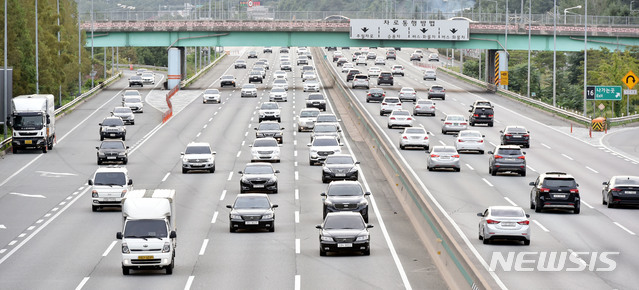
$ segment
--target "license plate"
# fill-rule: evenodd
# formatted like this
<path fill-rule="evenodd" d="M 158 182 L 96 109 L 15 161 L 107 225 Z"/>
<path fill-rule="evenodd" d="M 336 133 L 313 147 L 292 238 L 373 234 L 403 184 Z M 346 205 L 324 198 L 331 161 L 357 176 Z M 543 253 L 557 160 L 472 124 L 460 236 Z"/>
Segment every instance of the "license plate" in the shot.
<path fill-rule="evenodd" d="M 636 194 L 636 191 L 625 191 L 625 194 Z"/>
<path fill-rule="evenodd" d="M 258 185 L 254 185 L 254 188 L 264 188 L 264 185 L 260 185 L 262 184 Z"/>
<path fill-rule="evenodd" d="M 345 177 L 345 174 L 343 173 L 338 173 L 337 172 L 336 177 Z"/>
<path fill-rule="evenodd" d="M 522 136 L 514 135 L 513 134 L 513 138 L 522 138 Z"/>
<path fill-rule="evenodd" d="M 259 223 L 259 221 L 245 221 L 245 224 L 248 225 L 258 225 Z"/>
<path fill-rule="evenodd" d="M 351 243 L 338 243 L 337 246 L 339 248 L 346 248 L 351 247 L 354 245 Z"/>
<path fill-rule="evenodd" d="M 511 222 L 502 222 L 502 224 L 501 222 L 502 226 L 507 227 L 514 227 L 515 225 L 515 223 Z"/>
<path fill-rule="evenodd" d="M 486 115 L 481 115 L 481 117 L 486 117 Z"/>
<path fill-rule="evenodd" d="M 109 136 L 113 137 L 116 135 L 114 133 L 110 133 Z"/>
<path fill-rule="evenodd" d="M 106 158 L 110 160 L 116 159 L 116 157 L 110 156 Z"/>
<path fill-rule="evenodd" d="M 563 194 L 557 194 L 552 197 L 557 198 L 564 198 L 567 196 Z"/>
<path fill-rule="evenodd" d="M 104 201 L 111 202 L 113 202 L 117 200 L 114 198 L 104 198 Z"/>
<path fill-rule="evenodd" d="M 443 156 L 439 159 L 444 160 L 448 160 L 451 158 L 447 156 Z"/>
<path fill-rule="evenodd" d="M 459 123 L 454 123 L 454 126 L 459 126 Z"/>
<path fill-rule="evenodd" d="M 147 260 L 154 259 L 154 256 L 150 255 L 152 256 L 138 256 L 138 259 L 143 260 Z"/>
<path fill-rule="evenodd" d="M 25 140 L 25 144 L 30 144 L 28 145 L 32 144 L 32 140 Z"/>

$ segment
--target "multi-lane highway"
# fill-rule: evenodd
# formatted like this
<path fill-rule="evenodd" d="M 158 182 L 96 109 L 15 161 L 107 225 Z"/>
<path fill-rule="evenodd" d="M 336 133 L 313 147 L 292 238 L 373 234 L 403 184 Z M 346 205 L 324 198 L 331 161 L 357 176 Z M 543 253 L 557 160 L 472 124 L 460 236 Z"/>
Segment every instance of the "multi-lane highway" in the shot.
<path fill-rule="evenodd" d="M 247 57 L 244 49 L 236 56 L 227 56 L 212 70 L 175 98 L 184 107 L 165 124 L 161 124 L 162 111 L 152 108 L 151 100 L 162 94 L 155 87 L 139 89 L 147 101 L 144 113 L 136 115 L 136 125 L 127 126 L 127 144 L 132 147 L 127 168 L 136 188 L 174 188 L 177 192 L 178 245 L 176 249 L 176 267 L 171 277 L 161 271 L 134 271 L 128 276 L 122 276 L 120 246 L 114 235 L 121 227 L 121 212 L 117 209 L 91 212 L 90 188 L 86 182 L 96 169 L 95 146 L 99 145 L 98 124 L 120 101 L 120 95 L 127 85 L 127 76 L 84 103 L 57 122 L 58 142 L 50 153 L 29 152 L 6 155 L 0 162 L 0 279 L 2 289 L 131 289 L 148 288 L 171 289 L 340 289 L 351 288 L 406 289 L 440 289 L 448 287 L 418 237 L 370 152 L 354 145 L 353 132 L 345 132 L 343 151 L 354 154 L 361 163 L 360 181 L 371 193 L 371 256 L 334 255 L 319 257 L 317 225 L 322 221 L 322 204 L 320 194 L 327 186 L 321 182 L 321 167 L 308 165 L 309 133 L 297 133 L 294 116 L 305 106 L 299 67 L 289 73 L 289 102 L 280 103 L 285 134 L 281 162 L 273 165 L 279 171 L 279 193 L 269 196 L 276 205 L 276 232 L 250 232 L 228 233 L 228 205 L 239 192 L 239 172 L 250 159 L 250 147 L 258 121 L 257 108 L 261 102 L 267 101 L 273 71 L 279 68 L 279 52 L 258 55 L 268 59 L 271 67 L 263 84 L 258 85 L 258 98 L 241 98 L 239 88 L 223 88 L 221 104 L 204 104 L 194 95 L 209 87 L 218 88 L 220 75 L 233 74 L 240 85 L 248 82 L 249 69 L 234 69 L 233 60 Z M 500 266 L 485 277 L 491 286 L 515 289 L 631 289 L 639 282 L 633 271 L 639 267 L 639 255 L 634 251 L 639 227 L 634 221 L 638 214 L 634 208 L 609 209 L 601 204 L 601 183 L 613 175 L 632 174 L 637 170 L 637 159 L 632 131 L 614 133 L 601 144 L 586 142 L 571 135 L 567 123 L 505 98 L 490 94 L 478 93 L 476 89 L 440 72 L 436 81 L 423 81 L 421 69 L 409 61 L 409 48 L 398 52 L 398 59 L 379 66 L 386 71 L 393 64 L 403 64 L 407 75 L 396 77 L 394 87 L 384 86 L 388 96 L 396 96 L 401 87 L 410 86 L 418 89 L 418 97 L 426 97 L 425 89 L 432 83 L 442 84 L 447 90 L 446 101 L 436 100 L 437 116 L 418 116 L 415 126 L 424 126 L 430 133 L 431 145 L 453 145 L 454 135 L 440 135 L 441 118 L 447 114 L 468 115 L 469 104 L 478 99 L 489 99 L 495 106 L 495 127 L 475 127 L 486 136 L 488 151 L 499 142 L 499 130 L 508 125 L 524 125 L 531 133 L 531 146 L 527 150 L 528 173 L 526 177 L 488 174 L 488 154 L 461 154 L 462 172 L 426 170 L 426 153 L 422 150 L 399 150 L 399 129 L 386 129 L 386 117 L 379 116 L 379 103 L 365 103 L 365 89 L 350 90 L 409 170 L 421 183 L 422 193 L 430 198 L 466 253 L 480 270 L 487 267 L 495 253 L 507 256 L 527 252 L 525 268 L 504 269 Z M 477 239 L 478 213 L 491 205 L 519 205 L 531 214 L 532 241 L 530 246 L 506 242 L 484 245 Z M 559 170 L 572 174 L 578 180 L 583 209 L 579 215 L 561 211 L 537 213 L 529 209 L 530 183 L 542 172 Z M 181 173 L 180 152 L 192 141 L 209 142 L 216 152 L 216 173 Z M 560 271 L 540 271 L 537 262 L 548 263 L 539 253 L 566 253 L 573 256 Z M 616 264 L 614 271 L 596 271 L 609 265 L 597 258 L 604 251 L 620 253 L 609 256 Z M 625 150 L 627 158 L 621 158 L 612 150 Z M 334 102 L 329 102 L 328 111 L 335 111 Z M 344 51 L 349 60 L 354 49 Z M 293 48 L 290 54 L 294 62 L 297 53 Z M 342 81 L 346 75 L 335 69 Z M 413 108 L 410 102 L 403 105 L 405 109 Z M 584 268 L 574 272 L 564 268 Z M 249 68 L 256 60 L 249 59 Z"/>

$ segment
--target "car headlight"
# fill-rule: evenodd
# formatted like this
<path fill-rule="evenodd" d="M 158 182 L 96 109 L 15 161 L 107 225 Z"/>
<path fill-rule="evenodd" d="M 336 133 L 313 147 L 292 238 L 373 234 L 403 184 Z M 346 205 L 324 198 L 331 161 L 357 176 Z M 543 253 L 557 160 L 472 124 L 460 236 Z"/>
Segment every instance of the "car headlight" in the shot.
<path fill-rule="evenodd" d="M 98 156 L 101 157 L 105 157 L 105 153 L 101 152 L 98 152 Z"/>
<path fill-rule="evenodd" d="M 321 236 L 321 240 L 324 241 L 333 241 L 333 238 L 329 236 Z"/>
<path fill-rule="evenodd" d="M 365 200 L 360 201 L 358 204 L 358 206 L 363 206 L 368 205 L 368 201 L 364 199 Z"/>
<path fill-rule="evenodd" d="M 270 214 L 266 214 L 262 216 L 262 219 L 272 219 L 274 215 L 272 214 L 274 213 L 268 213 Z"/>
<path fill-rule="evenodd" d="M 213 158 L 210 157 L 206 159 L 206 162 L 209 163 L 213 162 Z"/>
<path fill-rule="evenodd" d="M 165 242 L 163 247 L 162 252 L 165 253 L 170 252 L 171 249 L 170 244 L 169 242 Z"/>
<path fill-rule="evenodd" d="M 245 177 L 243 177 L 239 180 L 243 183 L 250 183 L 250 181 Z"/>
<path fill-rule="evenodd" d="M 120 156 L 126 156 L 126 152 L 121 152 L 117 154 Z"/>
<path fill-rule="evenodd" d="M 94 198 L 98 198 L 99 196 L 98 192 L 95 190 L 93 190 L 92 193 L 92 197 Z"/>
<path fill-rule="evenodd" d="M 268 182 L 270 183 L 274 183 L 277 182 L 277 178 L 275 177 L 271 177 Z"/>
<path fill-rule="evenodd" d="M 187 157 L 183 157 L 182 159 L 183 163 L 187 163 L 188 162 L 188 158 Z"/>
<path fill-rule="evenodd" d="M 327 206 L 333 206 L 333 202 L 330 200 L 326 199 L 325 201 L 324 199 L 324 204 Z"/>
<path fill-rule="evenodd" d="M 230 214 L 230 218 L 233 219 L 242 219 L 241 215 L 235 214 Z"/>
<path fill-rule="evenodd" d="M 356 239 L 356 241 L 368 241 L 369 239 L 369 235 L 361 235 L 363 236 L 358 236 Z"/>
<path fill-rule="evenodd" d="M 122 253 L 125 254 L 129 254 L 130 252 L 129 248 L 128 247 L 127 243 L 122 243 Z"/>
<path fill-rule="evenodd" d="M 356 172 L 358 171 L 358 168 L 356 166 L 352 167 L 349 171 L 349 173 Z"/>
<path fill-rule="evenodd" d="M 341 149 L 340 148 L 336 148 L 334 151 L 335 154 L 337 154 L 341 153 Z"/>
<path fill-rule="evenodd" d="M 330 173 L 331 171 L 328 167 L 324 167 L 322 168 L 323 172 Z"/>
<path fill-rule="evenodd" d="M 312 154 L 317 154 L 318 150 L 314 149 L 311 149 L 310 152 Z"/>

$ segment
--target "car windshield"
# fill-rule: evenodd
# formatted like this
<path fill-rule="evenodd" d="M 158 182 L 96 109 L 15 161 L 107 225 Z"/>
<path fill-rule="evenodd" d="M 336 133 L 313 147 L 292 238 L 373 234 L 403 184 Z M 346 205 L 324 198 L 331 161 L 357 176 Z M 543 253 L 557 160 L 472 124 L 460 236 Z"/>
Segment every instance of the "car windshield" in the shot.
<path fill-rule="evenodd" d="M 260 139 L 256 139 L 253 144 L 253 147 L 277 147 L 278 145 L 277 141 L 275 139 L 265 138 L 258 138 Z"/>
<path fill-rule="evenodd" d="M 491 215 L 497 217 L 525 217 L 525 215 L 522 209 L 514 208 L 495 208 L 491 210 Z"/>
<path fill-rule="evenodd" d="M 330 186 L 328 190 L 327 195 L 332 196 L 360 196 L 364 194 L 362 188 L 359 184 L 353 183 L 350 183 L 346 184 L 332 184 L 332 186 Z"/>
<path fill-rule="evenodd" d="M 337 216 L 327 216 L 324 223 L 324 229 L 361 229 L 361 230 L 365 229 L 365 225 L 363 219 L 359 216 L 355 215 L 343 216 L 335 215 Z"/>
<path fill-rule="evenodd" d="M 123 142 L 115 141 L 103 141 L 100 146 L 101 149 L 124 149 L 125 147 Z"/>
<path fill-rule="evenodd" d="M 278 105 L 274 103 L 265 103 L 261 105 L 261 109 L 279 109 Z"/>
<path fill-rule="evenodd" d="M 144 73 L 143 72 L 142 77 L 153 77 L 154 76 L 153 73 Z"/>
<path fill-rule="evenodd" d="M 487 101 L 477 101 L 475 104 L 475 106 L 491 106 L 491 103 Z"/>
<path fill-rule="evenodd" d="M 453 147 L 434 147 L 432 153 L 455 153 L 456 151 L 457 150 Z"/>
<path fill-rule="evenodd" d="M 568 187 L 573 188 L 577 186 L 577 185 L 574 179 L 560 178 L 545 178 L 544 182 L 544 186 L 549 187 Z"/>
<path fill-rule="evenodd" d="M 260 123 L 258 130 L 280 130 L 280 127 L 278 123 Z"/>
<path fill-rule="evenodd" d="M 155 219 L 151 220 L 127 220 L 123 235 L 124 238 L 166 238 L 168 234 L 166 223 L 163 219 Z"/>
<path fill-rule="evenodd" d="M 310 94 L 308 97 L 309 100 L 323 100 L 324 98 L 324 96 L 320 94 Z"/>
<path fill-rule="evenodd" d="M 278 88 L 273 88 L 271 91 L 271 92 L 280 93 L 286 92 L 287 91 L 283 88 L 277 87 Z"/>
<path fill-rule="evenodd" d="M 122 120 L 119 118 L 108 118 L 104 120 L 103 119 L 102 126 L 122 126 L 124 125 Z"/>
<path fill-rule="evenodd" d="M 98 172 L 95 176 L 94 181 L 94 185 L 113 185 L 124 186 L 126 183 L 126 178 L 125 173 L 121 172 Z"/>
<path fill-rule="evenodd" d="M 426 134 L 425 130 L 420 128 L 407 128 L 404 133 L 409 134 Z"/>
<path fill-rule="evenodd" d="M 252 84 L 246 84 L 241 88 L 246 89 L 255 89 L 256 87 L 256 85 Z"/>
<path fill-rule="evenodd" d="M 452 116 L 447 116 L 446 121 L 465 121 L 464 117 L 460 115 L 450 115 Z"/>
<path fill-rule="evenodd" d="M 261 72 L 254 70 L 250 72 L 250 75 L 256 75 L 261 76 Z"/>
<path fill-rule="evenodd" d="M 518 156 L 523 154 L 522 153 L 520 149 L 514 148 L 500 148 L 496 153 L 499 155 L 514 155 Z"/>
<path fill-rule="evenodd" d="M 185 149 L 185 154 L 210 154 L 211 152 L 210 147 L 208 146 L 187 146 L 186 151 Z"/>
<path fill-rule="evenodd" d="M 335 115 L 318 115 L 317 122 L 338 122 L 338 121 Z"/>
<path fill-rule="evenodd" d="M 244 173 L 247 174 L 270 174 L 274 173 L 273 168 L 269 165 L 253 165 L 251 166 L 247 166 L 245 169 Z"/>
<path fill-rule="evenodd" d="M 382 102 L 389 103 L 400 103 L 400 100 L 397 98 L 387 98 Z"/>
<path fill-rule="evenodd" d="M 219 90 L 215 89 L 208 89 L 203 93 L 208 94 L 219 94 Z"/>
<path fill-rule="evenodd" d="M 235 202 L 233 207 L 236 209 L 266 209 L 270 208 L 270 204 L 267 198 L 265 197 L 256 197 L 238 196 L 238 197 Z"/>
<path fill-rule="evenodd" d="M 408 116 L 411 114 L 407 111 L 405 111 L 401 110 L 403 111 L 396 110 L 391 113 L 391 115 L 399 115 L 404 116 Z"/>
<path fill-rule="evenodd" d="M 274 84 L 287 84 L 287 81 L 283 79 L 276 79 L 275 81 L 274 79 Z"/>
<path fill-rule="evenodd" d="M 240 64 L 241 63 L 246 63 L 246 61 L 244 60 L 236 60 L 236 63 Z"/>
<path fill-rule="evenodd" d="M 320 113 L 319 110 L 309 110 L 307 111 L 301 111 L 300 116 L 301 118 L 306 117 L 306 118 L 311 117 L 317 117 L 319 114 Z"/>
<path fill-rule="evenodd" d="M 113 112 L 116 113 L 122 113 L 120 114 L 128 113 L 132 113 L 131 109 L 127 107 L 116 107 Z"/>
<path fill-rule="evenodd" d="M 125 103 L 139 103 L 141 102 L 141 98 L 139 97 L 126 97 L 124 100 Z"/>
<path fill-rule="evenodd" d="M 141 80 L 141 77 L 136 75 L 135 76 L 131 76 L 130 79 L 131 80 Z"/>
<path fill-rule="evenodd" d="M 350 156 L 336 156 L 332 155 L 334 156 L 328 156 L 325 161 L 325 164 L 353 164 L 354 162 L 353 158 Z"/>
<path fill-rule="evenodd" d="M 314 132 L 337 132 L 337 127 L 334 125 L 327 124 L 325 125 L 319 124 L 314 127 Z"/>
<path fill-rule="evenodd" d="M 332 138 L 328 139 L 315 139 L 313 143 L 313 146 L 339 146 L 338 142 L 336 139 Z"/>
<path fill-rule="evenodd" d="M 525 128 L 519 127 L 511 127 L 506 130 L 507 133 L 527 133 L 527 130 Z"/>

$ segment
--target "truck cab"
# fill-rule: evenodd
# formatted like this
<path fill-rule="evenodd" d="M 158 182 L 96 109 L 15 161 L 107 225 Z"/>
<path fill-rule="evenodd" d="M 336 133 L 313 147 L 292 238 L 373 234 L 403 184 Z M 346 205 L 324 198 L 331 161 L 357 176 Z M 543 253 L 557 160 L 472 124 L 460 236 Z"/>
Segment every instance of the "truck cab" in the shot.
<path fill-rule="evenodd" d="M 92 187 L 92 211 L 94 212 L 103 207 L 121 207 L 122 200 L 126 193 L 132 190 L 133 181 L 129 178 L 128 171 L 125 166 L 110 166 L 106 167 L 101 167 L 97 169 L 92 178 L 88 180 L 88 184 Z"/>
<path fill-rule="evenodd" d="M 13 128 L 12 143 L 12 153 L 17 153 L 19 149 L 41 149 L 44 154 L 53 148 L 55 137 L 55 119 L 54 96 L 43 94 L 35 94 L 33 95 L 24 95 L 18 96 L 12 99 L 12 112 L 7 123 Z"/>

